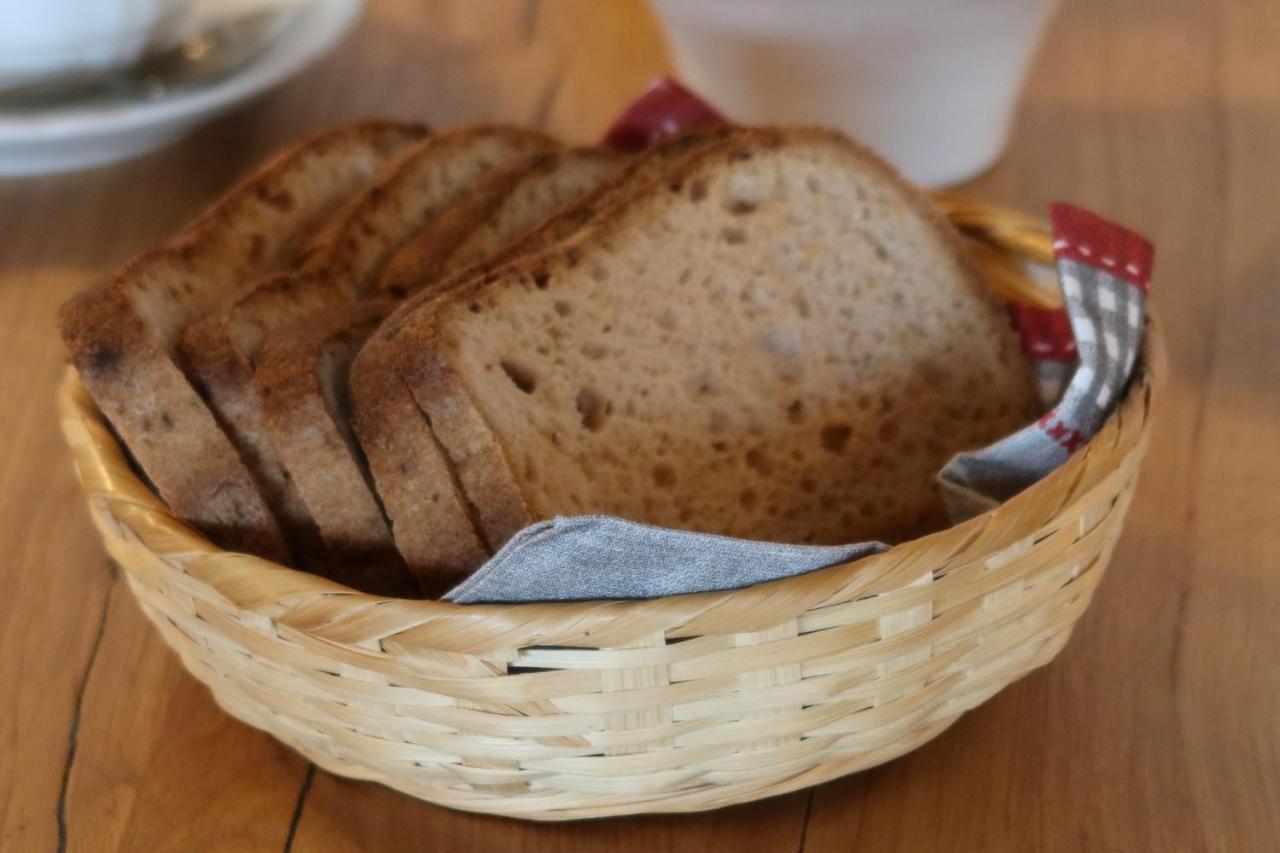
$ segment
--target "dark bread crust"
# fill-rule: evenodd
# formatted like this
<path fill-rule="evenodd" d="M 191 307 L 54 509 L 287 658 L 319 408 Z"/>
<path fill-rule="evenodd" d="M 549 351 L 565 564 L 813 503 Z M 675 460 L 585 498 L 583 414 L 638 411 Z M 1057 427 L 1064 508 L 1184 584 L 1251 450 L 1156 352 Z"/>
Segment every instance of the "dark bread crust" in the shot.
<path fill-rule="evenodd" d="M 295 559 L 305 565 L 323 562 L 324 550 L 316 524 L 270 439 L 253 384 L 253 363 L 244 353 L 253 352 L 255 361 L 263 340 L 273 329 L 285 327 L 335 303 L 337 286 L 321 272 L 291 273 L 272 275 L 234 297 L 224 309 L 189 325 L 181 338 L 180 364 L 209 405 L 212 413 L 241 456 L 269 508 L 293 547 Z M 241 324 L 241 315 L 262 318 L 258 323 Z"/>
<path fill-rule="evenodd" d="M 301 268 L 294 273 L 270 277 L 241 291 L 217 310 L 187 325 L 181 340 L 182 362 L 239 452 L 272 513 L 305 557 L 316 558 L 316 522 L 271 441 L 252 379 L 261 346 L 270 336 L 325 308 L 347 304 L 369 293 L 383 266 L 398 247 L 431 221 L 453 197 L 494 164 L 502 164 L 557 145 L 541 133 L 503 126 L 477 126 L 416 140 L 387 162 L 370 184 L 341 206 L 333 220 L 316 231 L 301 251 Z"/>
<path fill-rule="evenodd" d="M 323 309 L 303 322 L 270 337 L 262 349 L 254 379 L 260 399 L 264 421 L 272 441 L 318 527 L 328 553 L 323 568 L 327 576 L 368 591 L 388 592 L 416 586 L 393 544 L 387 525 L 364 470 L 362 457 L 347 426 L 347 400 L 341 378 L 354 353 L 395 305 L 393 300 L 366 300 L 335 308 Z"/>
<path fill-rule="evenodd" d="M 85 386 L 175 514 L 206 534 L 221 547 L 285 561 L 290 552 L 275 520 L 237 452 L 174 359 L 181 328 L 213 308 L 237 286 L 289 261 L 303 232 L 329 204 L 329 194 L 322 182 L 364 156 L 376 158 L 426 131 L 418 125 L 370 122 L 325 133 L 286 150 L 238 184 L 164 247 L 141 255 L 113 276 L 86 289 L 64 305 L 60 315 L 61 333 Z"/>
<path fill-rule="evenodd" d="M 378 184 L 352 205 L 341 225 L 321 231 L 304 251 L 308 259 L 303 269 L 327 269 L 345 274 L 359 296 L 371 294 L 388 260 L 417 234 L 432 225 L 439 214 L 493 170 L 501 170 L 539 154 L 559 149 L 561 143 L 541 132 L 509 125 L 484 124 L 460 128 L 436 135 L 403 154 Z M 459 169 L 462 174 L 452 174 L 450 169 Z"/>

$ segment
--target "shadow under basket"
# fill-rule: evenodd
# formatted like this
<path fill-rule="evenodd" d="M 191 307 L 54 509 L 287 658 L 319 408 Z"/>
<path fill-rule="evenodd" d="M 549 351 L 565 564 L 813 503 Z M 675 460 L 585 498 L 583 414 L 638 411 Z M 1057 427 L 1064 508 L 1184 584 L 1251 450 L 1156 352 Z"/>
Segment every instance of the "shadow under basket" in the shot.
<path fill-rule="evenodd" d="M 380 599 L 259 558 L 221 551 L 173 517 L 135 473 L 73 372 L 60 388 L 60 413 L 95 522 L 147 617 L 229 714 L 274 736 L 333 774 L 374 781 L 447 807 L 539 820 L 711 809 L 792 791 L 882 763 L 915 749 L 1011 682 L 1054 658 L 1089 603 L 1119 536 L 1149 435 L 1151 406 L 1165 367 L 1161 343 L 1150 322 L 1139 365 L 1123 399 L 1099 433 L 1061 468 L 992 512 L 856 562 L 744 589 L 639 601 L 463 606 L 435 602 Z M 997 293 L 1043 304 L 1056 298 L 1029 288 L 1021 261 L 1053 262 L 1049 235 L 1037 220 L 942 195 L 935 200 L 969 238 L 978 264 Z"/>

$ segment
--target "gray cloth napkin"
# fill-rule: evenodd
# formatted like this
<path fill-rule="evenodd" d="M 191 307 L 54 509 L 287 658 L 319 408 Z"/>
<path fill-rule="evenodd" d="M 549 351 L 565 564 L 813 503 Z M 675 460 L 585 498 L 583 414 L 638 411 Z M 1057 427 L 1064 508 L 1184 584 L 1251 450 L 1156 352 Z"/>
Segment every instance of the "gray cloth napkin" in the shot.
<path fill-rule="evenodd" d="M 794 576 L 885 550 L 888 546 L 877 542 L 838 546 L 799 546 L 747 540 L 654 527 L 607 516 L 560 517 L 531 525 L 518 533 L 480 569 L 444 596 L 446 600 L 461 603 L 552 601 L 600 599 L 643 599 L 695 592 L 738 588 L 769 580 Z"/>
<path fill-rule="evenodd" d="M 954 522 L 993 508 L 1055 469 L 1096 432 L 1120 397 L 1132 372 L 1141 339 L 1152 252 L 1146 239 L 1078 208 L 1056 204 L 1050 209 L 1065 310 L 1015 312 L 1047 406 L 1061 394 L 1058 404 L 1035 423 L 982 450 L 957 455 L 938 477 Z M 754 541 L 654 527 L 607 516 L 558 517 L 526 527 L 470 577 L 444 597 L 458 603 L 639 599 L 736 588 L 804 573 L 881 552 L 888 546 L 873 541 L 842 546 L 803 546 Z"/>

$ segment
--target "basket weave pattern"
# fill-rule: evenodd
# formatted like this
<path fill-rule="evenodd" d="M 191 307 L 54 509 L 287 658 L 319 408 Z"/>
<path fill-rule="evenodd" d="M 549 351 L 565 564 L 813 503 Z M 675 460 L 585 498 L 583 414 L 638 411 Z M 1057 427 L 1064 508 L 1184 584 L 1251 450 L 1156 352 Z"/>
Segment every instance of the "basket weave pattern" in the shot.
<path fill-rule="evenodd" d="M 536 819 L 563 819 L 643 812 L 710 809 L 801 788 L 887 761 L 933 738 L 964 712 L 1057 655 L 1097 587 L 1119 534 L 1148 438 L 1151 404 L 1164 366 L 1159 337 L 1150 331 L 1130 390 L 1099 434 L 1056 472 L 991 513 L 858 562 L 745 589 L 644 601 L 470 606 L 379 599 L 251 556 L 221 552 L 173 518 L 133 472 L 78 380 L 70 373 L 60 393 L 61 416 L 97 526 L 142 607 L 186 666 L 232 715 L 275 736 L 333 773 L 376 781 L 445 806 Z M 966 231 L 985 239 L 979 262 L 1008 291 L 1015 256 L 1043 261 L 1050 252 L 1044 230 L 1022 217 L 949 197 L 938 202 Z"/>

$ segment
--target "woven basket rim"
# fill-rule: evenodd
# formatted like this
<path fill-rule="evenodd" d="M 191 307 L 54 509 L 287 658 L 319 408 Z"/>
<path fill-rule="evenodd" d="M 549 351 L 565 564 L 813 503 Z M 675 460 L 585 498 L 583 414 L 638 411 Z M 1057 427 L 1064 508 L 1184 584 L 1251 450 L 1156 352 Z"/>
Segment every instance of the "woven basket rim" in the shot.
<path fill-rule="evenodd" d="M 892 546 L 888 551 L 796 576 L 740 588 L 646 599 L 496 604 L 458 604 L 436 600 L 392 599 L 363 593 L 327 579 L 254 556 L 224 551 L 176 518 L 138 476 L 72 367 L 68 367 L 58 393 L 59 416 L 85 491 L 100 526 L 108 517 L 121 534 L 132 538 L 175 571 L 184 573 L 208 593 L 242 612 L 259 615 L 321 640 L 339 642 L 343 632 L 336 622 L 381 619 L 403 626 L 431 624 L 432 635 L 455 637 L 435 647 L 450 651 L 571 642 L 623 620 L 638 631 L 660 624 L 675 638 L 725 630 L 754 631 L 831 603 L 841 603 L 865 592 L 887 567 L 896 565 L 895 577 L 901 577 L 903 564 L 924 569 L 979 559 L 1030 535 L 1084 500 L 1123 459 L 1141 445 L 1150 428 L 1149 409 L 1167 370 L 1162 337 L 1154 320 L 1148 320 L 1138 367 L 1123 397 L 1097 434 L 1062 466 L 1005 503 L 968 521 Z M 1070 501 L 1059 506 L 1038 505 L 1065 480 L 1079 481 Z M 325 598 L 327 616 L 320 622 L 300 604 Z M 333 619 L 334 597 L 341 597 L 343 618 Z"/>

